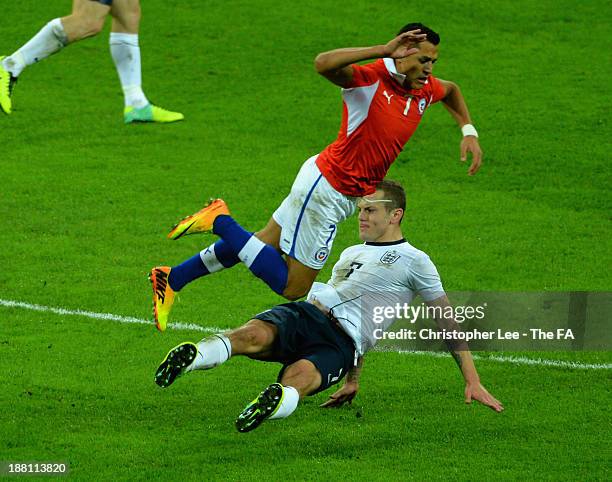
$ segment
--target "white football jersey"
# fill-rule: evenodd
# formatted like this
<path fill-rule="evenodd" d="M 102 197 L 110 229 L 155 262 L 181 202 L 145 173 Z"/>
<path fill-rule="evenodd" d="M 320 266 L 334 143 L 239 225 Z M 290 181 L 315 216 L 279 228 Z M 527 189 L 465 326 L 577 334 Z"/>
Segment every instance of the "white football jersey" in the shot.
<path fill-rule="evenodd" d="M 308 299 L 315 299 L 331 311 L 354 341 L 357 351 L 361 356 L 377 342 L 373 332 L 378 329 L 386 330 L 396 318 L 374 319 L 374 307 L 379 312 L 386 307 L 395 307 L 398 303 L 409 304 L 417 293 L 428 302 L 445 294 L 437 270 L 427 254 L 417 249 L 403 239 L 393 242 L 368 242 L 350 247 L 343 251 L 338 262 L 334 265 L 331 279 L 326 283 L 314 283 L 308 295 Z"/>

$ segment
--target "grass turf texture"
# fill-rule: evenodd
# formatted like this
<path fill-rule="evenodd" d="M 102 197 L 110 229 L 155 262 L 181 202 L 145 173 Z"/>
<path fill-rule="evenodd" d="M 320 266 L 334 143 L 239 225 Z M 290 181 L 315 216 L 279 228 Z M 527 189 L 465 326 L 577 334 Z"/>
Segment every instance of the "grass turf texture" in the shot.
<path fill-rule="evenodd" d="M 389 175 L 405 183 L 410 197 L 405 232 L 410 242 L 432 255 L 449 290 L 610 290 L 610 174 L 607 151 L 610 62 L 609 11 L 603 2 L 490 2 L 479 4 L 434 1 L 418 6 L 419 16 L 411 15 L 400 1 L 375 6 L 372 2 L 287 4 L 273 2 L 172 3 L 153 0 L 145 2 L 141 38 L 145 92 L 161 106 L 186 113 L 182 124 L 123 126 L 121 92 L 108 51 L 106 32 L 24 71 L 15 90 L 13 116 L 0 118 L 1 165 L 0 258 L 5 274 L 0 280 L 1 298 L 138 317 L 150 316 L 150 292 L 145 273 L 156 263 L 179 263 L 215 238 L 190 237 L 175 243 L 163 238 L 177 218 L 197 210 L 208 196 L 222 195 L 247 229 L 262 227 L 286 193 L 301 163 L 336 137 L 341 107 L 338 90 L 315 74 L 311 61 L 320 50 L 386 42 L 405 21 L 421 20 L 441 33 L 440 59 L 433 73 L 461 85 L 480 135 L 486 164 L 472 179 L 458 160 L 459 131 L 441 106 L 433 106 Z M 151 328 L 0 308 L 0 357 L 9 361 L 0 375 L 0 460 L 70 460 L 73 477 L 88 479 L 262 478 L 359 479 L 487 478 L 608 479 L 605 427 L 609 426 L 609 371 L 580 371 L 479 362 L 482 381 L 508 408 L 504 414 L 462 405 L 462 382 L 451 360 L 378 353 L 369 356 L 355 407 L 329 412 L 315 407 L 327 394 L 308 400 L 288 421 L 266 425 L 246 436 L 235 433 L 231 422 L 244 405 L 276 375 L 276 367 L 239 359 L 161 392 L 152 382 L 153 371 L 170 346 L 198 335 L 171 331 L 161 336 Z M 175 308 L 175 319 L 222 327 L 233 327 L 280 300 L 241 266 L 186 288 Z M 10 54 L 49 19 L 65 14 L 69 2 L 27 2 L 3 5 L 1 53 Z M 357 242 L 354 219 L 341 227 L 329 265 L 320 277 L 325 280 L 341 249 Z M 580 361 L 611 361 L 608 353 L 564 355 Z"/>

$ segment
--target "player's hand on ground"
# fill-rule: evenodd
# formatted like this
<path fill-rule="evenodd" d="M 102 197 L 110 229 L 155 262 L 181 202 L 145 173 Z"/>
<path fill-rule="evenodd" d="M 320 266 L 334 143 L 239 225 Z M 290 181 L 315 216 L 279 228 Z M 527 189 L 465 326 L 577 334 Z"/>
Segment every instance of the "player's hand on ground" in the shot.
<path fill-rule="evenodd" d="M 352 403 L 352 401 L 355 397 L 359 389 L 358 383 L 350 382 L 352 383 L 347 383 L 341 388 L 331 395 L 329 399 L 319 406 L 325 408 L 338 407 L 342 406 L 345 402 Z"/>
<path fill-rule="evenodd" d="M 502 412 L 504 408 L 501 402 L 500 402 L 491 395 L 482 384 L 478 383 L 467 383 L 465 390 L 465 403 L 470 404 L 473 399 L 491 408 L 497 412 Z"/>
<path fill-rule="evenodd" d="M 404 32 L 389 42 L 385 46 L 385 56 L 396 59 L 406 57 L 417 52 L 416 44 L 425 40 L 426 40 L 426 34 L 420 34 L 418 29 L 412 31 Z"/>
<path fill-rule="evenodd" d="M 472 153 L 472 162 L 470 167 L 468 171 L 468 175 L 474 175 L 479 169 L 481 165 L 482 161 L 482 151 L 479 144 L 477 137 L 473 136 L 464 136 L 460 146 L 461 152 L 461 162 L 466 162 L 468 153 Z"/>

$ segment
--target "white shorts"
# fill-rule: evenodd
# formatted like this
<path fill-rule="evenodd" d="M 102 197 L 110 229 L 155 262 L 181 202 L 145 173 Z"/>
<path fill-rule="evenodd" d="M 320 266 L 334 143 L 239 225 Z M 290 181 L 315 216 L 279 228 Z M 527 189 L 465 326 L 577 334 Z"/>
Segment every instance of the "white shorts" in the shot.
<path fill-rule="evenodd" d="M 327 259 L 337 232 L 337 225 L 355 212 L 357 198 L 346 196 L 336 191 L 322 175 L 315 162 L 319 155 L 315 155 L 306 161 L 301 168 L 294 182 L 290 193 L 273 214 L 273 218 L 281 227 L 280 248 L 284 253 L 311 268 L 318 270 L 322 269 Z"/>

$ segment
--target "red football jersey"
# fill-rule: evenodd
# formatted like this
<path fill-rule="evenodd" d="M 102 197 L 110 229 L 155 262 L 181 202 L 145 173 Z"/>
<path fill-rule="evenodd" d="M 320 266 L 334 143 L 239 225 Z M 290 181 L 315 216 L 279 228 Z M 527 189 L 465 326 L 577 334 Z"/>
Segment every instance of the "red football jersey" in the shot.
<path fill-rule="evenodd" d="M 373 193 L 377 184 L 383 180 L 388 170 L 416 129 L 426 108 L 431 104 L 441 100 L 444 95 L 444 88 L 435 77 L 430 76 L 422 89 L 405 89 L 399 81 L 403 76 L 396 71 L 394 61 L 388 57 L 365 65 L 353 65 L 353 77 L 351 85 L 347 88 L 342 89 L 343 105 L 342 121 L 338 138 L 318 156 L 317 164 L 323 175 L 338 192 L 351 196 L 363 196 Z"/>

